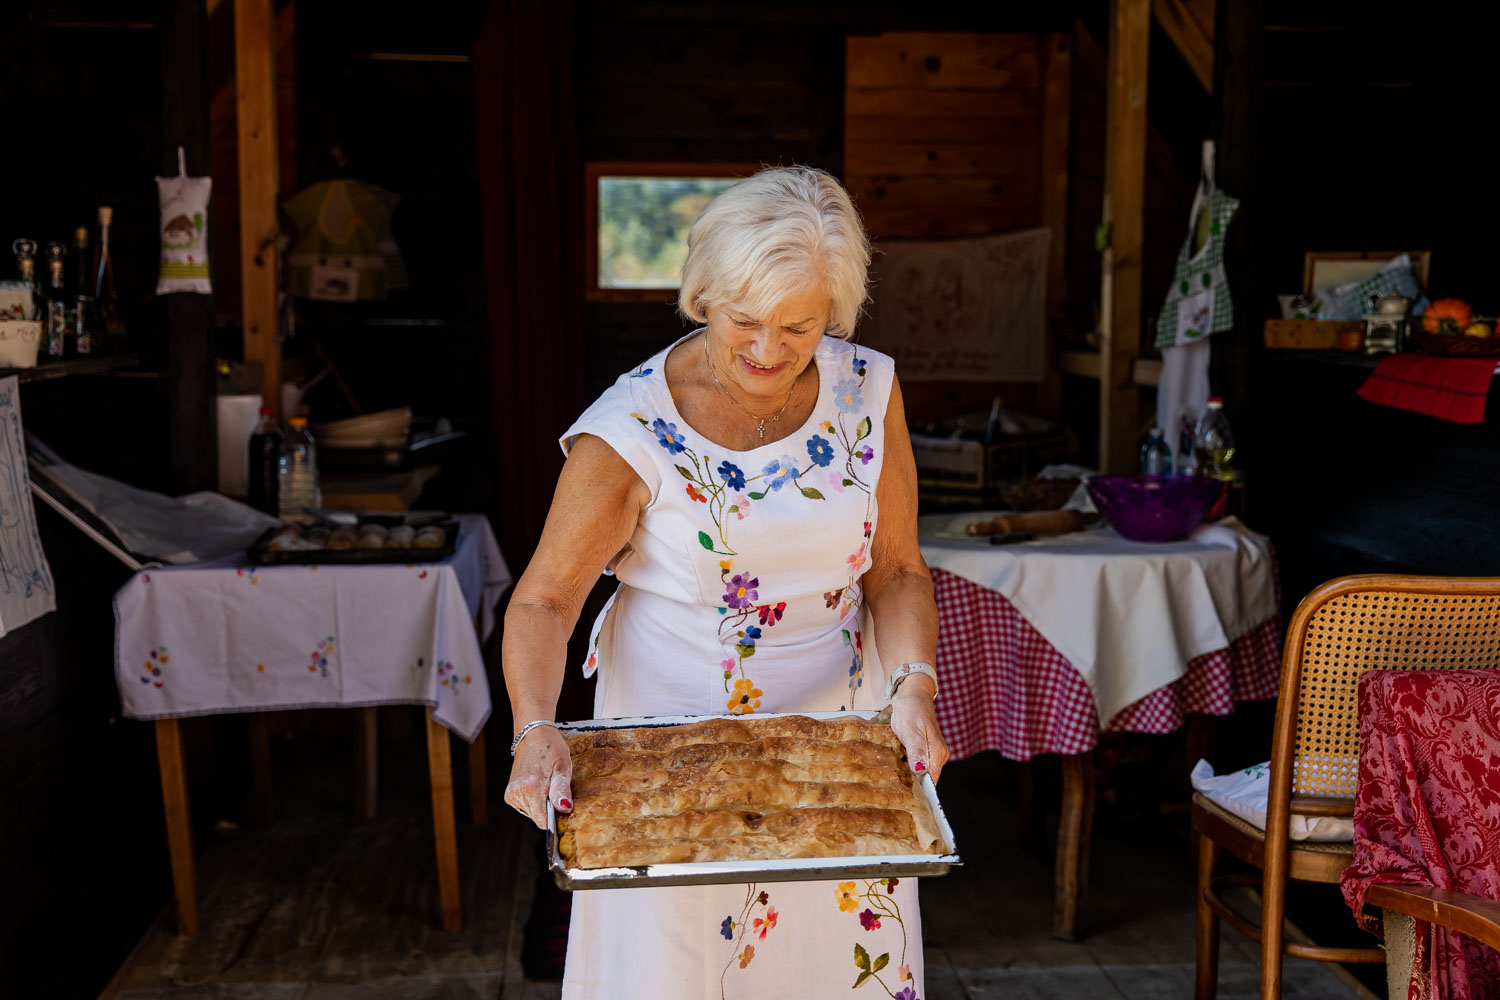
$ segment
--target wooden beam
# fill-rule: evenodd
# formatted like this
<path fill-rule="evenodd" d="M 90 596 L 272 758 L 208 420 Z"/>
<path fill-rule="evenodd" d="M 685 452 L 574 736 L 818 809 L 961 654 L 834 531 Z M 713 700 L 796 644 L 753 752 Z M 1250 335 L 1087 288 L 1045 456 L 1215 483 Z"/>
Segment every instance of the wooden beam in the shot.
<path fill-rule="evenodd" d="M 1140 396 L 1133 379 L 1140 338 L 1143 231 L 1147 129 L 1147 74 L 1151 0 L 1114 0 L 1110 3 L 1104 216 L 1109 238 L 1102 260 L 1100 419 L 1099 465 L 1104 472 L 1121 473 L 1135 469 Z"/>
<path fill-rule="evenodd" d="M 241 273 L 244 359 L 262 364 L 262 395 L 265 404 L 280 412 L 280 355 L 277 302 L 277 206 L 278 180 L 272 0 L 234 0 L 236 96 L 241 237 Z"/>
<path fill-rule="evenodd" d="M 1152 10 L 1157 22 L 1181 54 L 1189 67 L 1208 93 L 1213 94 L 1214 40 L 1214 0 L 1153 0 Z"/>
<path fill-rule="evenodd" d="M 1055 419 L 1061 409 L 1061 380 L 1051 360 L 1066 320 L 1067 297 L 1068 178 L 1071 94 L 1072 39 L 1070 34 L 1054 33 L 1042 37 L 1043 56 L 1040 159 L 1041 185 L 1041 223 L 1051 231 L 1047 272 L 1046 321 L 1046 374 L 1038 390 L 1037 408 L 1040 415 Z"/>

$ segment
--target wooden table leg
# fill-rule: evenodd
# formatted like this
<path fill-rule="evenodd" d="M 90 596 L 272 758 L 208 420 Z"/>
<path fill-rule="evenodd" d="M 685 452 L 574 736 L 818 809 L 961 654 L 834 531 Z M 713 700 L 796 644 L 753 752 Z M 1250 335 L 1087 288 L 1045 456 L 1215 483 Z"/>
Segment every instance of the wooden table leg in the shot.
<path fill-rule="evenodd" d="M 1043 762 L 1038 759 L 1016 762 L 1017 796 L 1017 836 L 1022 847 L 1029 852 L 1038 852 L 1043 841 L 1044 831 L 1044 812 L 1037 806 L 1037 781 L 1038 771 Z"/>
<path fill-rule="evenodd" d="M 156 719 L 155 727 L 163 795 L 165 823 L 176 903 L 178 931 L 184 937 L 196 935 L 198 927 L 196 876 L 186 775 L 179 724 L 176 718 Z"/>
<path fill-rule="evenodd" d="M 483 727 L 468 748 L 469 780 L 469 798 L 472 824 L 477 827 L 487 827 L 488 821 L 486 736 Z"/>
<path fill-rule="evenodd" d="M 353 782 L 352 793 L 352 813 L 355 820 L 369 820 L 376 816 L 378 785 L 378 711 L 376 706 L 365 706 L 352 709 L 352 727 L 351 738 Z"/>
<path fill-rule="evenodd" d="M 257 825 L 263 828 L 271 826 L 274 821 L 274 796 L 272 782 L 272 766 L 270 746 L 269 712 L 251 712 L 247 718 L 249 733 L 251 773 L 255 814 Z"/>
<path fill-rule="evenodd" d="M 1063 783 L 1061 812 L 1057 847 L 1054 906 L 1054 937 L 1070 941 L 1075 940 L 1087 892 L 1090 838 L 1095 795 L 1093 754 L 1066 755 L 1061 758 Z"/>
<path fill-rule="evenodd" d="M 1201 713 L 1190 713 L 1187 717 L 1185 743 L 1185 755 L 1190 770 L 1201 758 L 1214 765 L 1220 717 Z M 1189 822 L 1189 859 L 1195 870 L 1200 861 L 1200 832 Z M 1180 792 L 1186 800 L 1190 804 L 1193 791 L 1189 780 L 1184 779 L 1180 784 Z"/>
<path fill-rule="evenodd" d="M 445 931 L 458 931 L 461 927 L 461 913 L 459 889 L 453 787 L 449 731 L 432 718 L 432 710 L 430 706 L 426 710 L 427 739 L 436 854 L 442 913 L 442 926 Z"/>

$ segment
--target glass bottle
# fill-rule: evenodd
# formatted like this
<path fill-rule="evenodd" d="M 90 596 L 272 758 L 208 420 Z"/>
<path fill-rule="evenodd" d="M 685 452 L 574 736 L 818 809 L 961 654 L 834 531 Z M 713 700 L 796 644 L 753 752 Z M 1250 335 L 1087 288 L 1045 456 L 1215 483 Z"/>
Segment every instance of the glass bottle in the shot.
<path fill-rule="evenodd" d="M 69 342 L 64 345 L 67 356 L 86 357 L 94 354 L 98 333 L 98 318 L 93 294 L 94 282 L 90 267 L 89 236 L 87 228 L 79 226 L 74 233 L 74 256 L 76 279 L 74 289 L 73 326 Z"/>
<path fill-rule="evenodd" d="M 1171 475 L 1173 470 L 1172 453 L 1159 427 L 1152 427 L 1147 442 L 1143 445 L 1140 455 L 1140 470 L 1141 474 L 1161 476 Z"/>
<path fill-rule="evenodd" d="M 38 361 L 47 362 L 62 360 L 65 353 L 66 337 L 69 326 L 69 301 L 64 287 L 63 274 L 65 249 L 60 243 L 50 242 L 47 247 L 48 282 L 44 293 L 45 305 Z"/>
<path fill-rule="evenodd" d="M 1208 400 L 1207 408 L 1195 427 L 1193 448 L 1199 476 L 1229 481 L 1235 478 L 1232 464 L 1235 454 L 1234 438 L 1220 398 L 1213 397 Z"/>
<path fill-rule="evenodd" d="M 110 228 L 112 221 L 112 207 L 100 206 L 98 210 L 99 240 L 95 253 L 94 280 L 93 292 L 100 325 L 105 340 L 105 344 L 93 343 L 93 348 L 96 352 L 103 349 L 116 353 L 121 347 L 125 334 L 125 327 L 120 310 L 109 240 Z"/>

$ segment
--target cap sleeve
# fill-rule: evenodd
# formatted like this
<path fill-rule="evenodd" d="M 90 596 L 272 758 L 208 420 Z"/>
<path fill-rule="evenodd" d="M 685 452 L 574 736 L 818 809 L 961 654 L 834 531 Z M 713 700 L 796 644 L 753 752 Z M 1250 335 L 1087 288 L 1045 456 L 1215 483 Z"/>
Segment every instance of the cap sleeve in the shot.
<path fill-rule="evenodd" d="M 649 489 L 652 505 L 656 501 L 661 485 L 661 470 L 652 449 L 658 447 L 652 433 L 642 426 L 637 416 L 632 375 L 625 375 L 607 390 L 560 436 L 559 443 L 566 457 L 581 434 L 592 434 L 605 442 L 632 468 Z"/>

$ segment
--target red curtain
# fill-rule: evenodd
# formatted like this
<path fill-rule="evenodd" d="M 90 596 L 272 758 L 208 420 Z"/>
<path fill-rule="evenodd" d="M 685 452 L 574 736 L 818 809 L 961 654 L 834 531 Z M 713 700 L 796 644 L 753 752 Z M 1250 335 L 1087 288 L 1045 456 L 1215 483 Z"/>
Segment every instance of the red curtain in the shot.
<path fill-rule="evenodd" d="M 475 83 L 490 378 L 499 496 L 496 529 L 507 560 L 517 572 L 529 561 L 541 532 L 563 459 L 556 440 L 583 408 L 581 177 L 573 115 L 571 4 L 557 0 L 493 0 L 471 58 Z"/>

